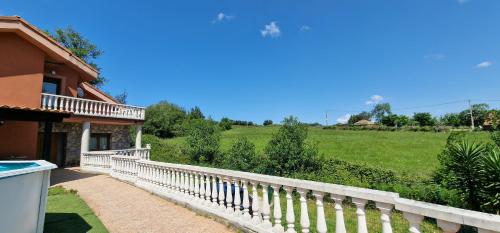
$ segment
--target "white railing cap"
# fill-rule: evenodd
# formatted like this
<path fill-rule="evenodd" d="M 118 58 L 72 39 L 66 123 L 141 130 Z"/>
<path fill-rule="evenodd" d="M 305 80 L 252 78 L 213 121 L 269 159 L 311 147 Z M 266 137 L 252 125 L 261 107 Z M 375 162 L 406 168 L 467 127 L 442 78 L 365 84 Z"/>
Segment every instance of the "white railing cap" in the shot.
<path fill-rule="evenodd" d="M 468 210 L 446 206 L 429 203 L 418 201 L 402 198 L 396 198 L 396 209 L 402 211 L 429 217 L 455 223 L 477 227 L 482 229 L 493 230 L 499 231 L 500 227 L 500 216 L 491 214 Z"/>
<path fill-rule="evenodd" d="M 287 186 L 301 189 L 317 191 L 327 194 L 334 194 L 358 198 L 386 203 L 393 204 L 395 198 L 399 197 L 399 194 L 395 193 L 369 189 L 333 184 L 311 181 L 288 178 L 244 172 L 231 170 L 185 165 L 142 160 L 138 162 L 159 166 L 166 166 L 178 169 L 195 171 L 225 177 L 234 177 L 250 181 L 258 181 L 258 182 L 272 185 Z"/>

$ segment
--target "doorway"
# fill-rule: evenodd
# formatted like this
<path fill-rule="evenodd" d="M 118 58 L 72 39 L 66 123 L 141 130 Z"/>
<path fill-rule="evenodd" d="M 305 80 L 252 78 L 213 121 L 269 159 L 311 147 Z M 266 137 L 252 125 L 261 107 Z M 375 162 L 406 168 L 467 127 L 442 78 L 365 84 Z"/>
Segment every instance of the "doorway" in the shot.
<path fill-rule="evenodd" d="M 43 141 L 44 135 L 43 133 L 39 133 L 38 140 L 38 145 L 37 156 L 39 159 L 43 159 L 47 160 L 52 163 L 56 164 L 59 167 L 64 167 L 66 163 L 66 152 L 67 134 L 62 132 L 58 132 L 56 133 L 52 133 L 50 156 L 50 158 L 43 158 L 42 153 L 43 155 Z"/>

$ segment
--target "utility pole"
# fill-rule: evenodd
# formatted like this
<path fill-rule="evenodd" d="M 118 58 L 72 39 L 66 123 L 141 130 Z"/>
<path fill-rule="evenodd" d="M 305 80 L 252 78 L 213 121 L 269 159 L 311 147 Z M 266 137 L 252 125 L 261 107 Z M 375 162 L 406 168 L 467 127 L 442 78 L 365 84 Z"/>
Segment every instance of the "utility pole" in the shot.
<path fill-rule="evenodd" d="M 328 110 L 326 110 L 325 113 L 325 126 L 328 126 Z"/>
<path fill-rule="evenodd" d="M 470 113 L 471 123 L 471 128 L 473 131 L 475 127 L 474 124 L 473 111 L 472 109 L 471 100 L 469 99 L 468 101 Z"/>

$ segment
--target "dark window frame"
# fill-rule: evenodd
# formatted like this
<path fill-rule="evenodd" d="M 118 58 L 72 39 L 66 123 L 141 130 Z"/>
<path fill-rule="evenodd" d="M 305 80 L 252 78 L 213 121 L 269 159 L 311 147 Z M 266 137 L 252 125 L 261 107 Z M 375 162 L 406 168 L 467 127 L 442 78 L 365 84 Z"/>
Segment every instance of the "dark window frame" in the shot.
<path fill-rule="evenodd" d="M 61 93 L 61 79 L 44 76 L 42 86 L 42 90 L 43 92 L 43 87 L 44 83 L 48 83 L 55 84 L 56 86 L 56 95 L 60 95 Z"/>
<path fill-rule="evenodd" d="M 111 150 L 111 133 L 91 133 L 90 138 L 91 141 L 94 136 L 96 139 L 96 147 L 95 149 L 91 148 L 88 149 L 91 151 L 100 151 L 104 149 L 101 149 L 101 144 L 100 146 L 101 141 L 100 138 L 107 138 L 107 143 L 106 148 L 108 148 L 103 150 Z"/>

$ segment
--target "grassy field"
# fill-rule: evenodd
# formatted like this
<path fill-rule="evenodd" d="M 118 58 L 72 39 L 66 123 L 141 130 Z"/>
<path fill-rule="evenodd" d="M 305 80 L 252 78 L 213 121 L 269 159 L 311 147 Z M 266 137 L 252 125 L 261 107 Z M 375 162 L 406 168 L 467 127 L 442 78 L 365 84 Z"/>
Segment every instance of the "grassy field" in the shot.
<path fill-rule="evenodd" d="M 101 233 L 107 233 L 108 231 L 105 227 L 83 200 L 79 198 L 75 192 L 69 191 L 61 187 L 54 187 L 49 189 L 49 191 L 45 221 L 44 232 L 49 233 L 82 233 L 86 232 Z"/>
<path fill-rule="evenodd" d="M 333 157 L 347 161 L 366 164 L 375 167 L 379 167 L 389 169 L 394 171 L 398 174 L 404 174 L 421 176 L 425 177 L 431 175 L 438 165 L 437 155 L 442 151 L 449 133 L 419 132 L 356 131 L 332 130 L 327 130 L 317 127 L 309 127 L 309 139 L 318 143 L 319 150 L 324 156 Z M 227 150 L 235 139 L 240 136 L 244 136 L 254 143 L 259 152 L 263 152 L 264 148 L 274 132 L 278 130 L 278 126 L 264 127 L 242 127 L 234 126 L 231 130 L 223 132 L 221 138 L 221 144 L 222 150 Z M 472 132 L 467 136 L 472 140 L 483 141 L 489 141 L 489 135 L 485 132 Z M 183 144 L 186 138 L 180 137 L 178 138 L 168 139 L 168 142 L 176 144 Z"/>

